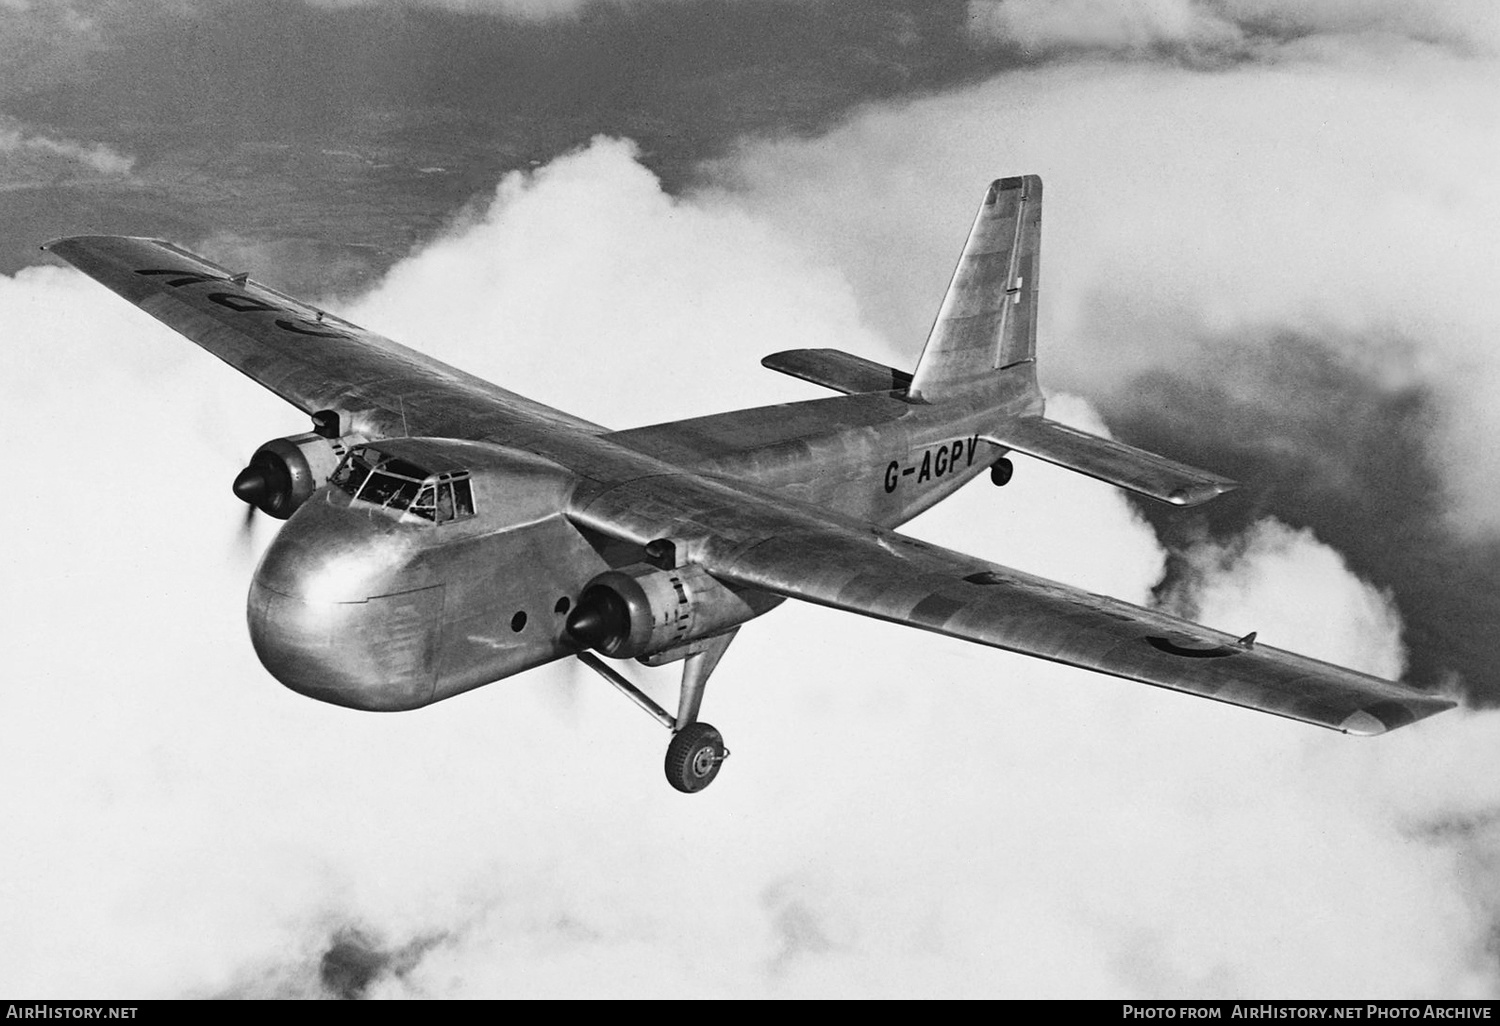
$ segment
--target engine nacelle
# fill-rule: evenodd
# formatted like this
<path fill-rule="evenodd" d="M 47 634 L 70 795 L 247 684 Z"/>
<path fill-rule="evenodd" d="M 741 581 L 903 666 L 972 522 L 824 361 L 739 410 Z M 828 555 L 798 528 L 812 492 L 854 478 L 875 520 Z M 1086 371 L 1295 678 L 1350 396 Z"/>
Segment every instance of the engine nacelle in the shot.
<path fill-rule="evenodd" d="M 325 485 L 351 445 L 363 440 L 360 436 L 350 435 L 339 438 L 328 438 L 314 431 L 267 442 L 256 451 L 247 467 L 236 477 L 233 488 L 238 497 L 273 517 L 285 520 L 319 488 Z"/>
<path fill-rule="evenodd" d="M 586 586 L 574 611 L 566 623 L 569 634 L 578 642 L 614 658 L 641 657 L 657 654 L 737 626 L 780 603 L 780 597 L 727 586 L 694 564 L 667 571 L 642 562 L 598 575 Z"/>

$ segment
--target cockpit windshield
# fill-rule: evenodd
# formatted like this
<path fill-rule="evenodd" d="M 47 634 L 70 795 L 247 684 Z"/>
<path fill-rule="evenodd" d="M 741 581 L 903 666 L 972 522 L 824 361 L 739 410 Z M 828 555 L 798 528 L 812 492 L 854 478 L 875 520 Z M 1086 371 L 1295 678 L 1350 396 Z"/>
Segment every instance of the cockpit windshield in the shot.
<path fill-rule="evenodd" d="M 360 446 L 351 450 L 331 477 L 331 484 L 359 501 L 376 505 L 402 515 L 402 520 L 440 524 L 472 516 L 474 512 L 471 483 L 467 471 L 449 471 L 435 475 L 404 459 L 384 453 L 370 446 Z"/>

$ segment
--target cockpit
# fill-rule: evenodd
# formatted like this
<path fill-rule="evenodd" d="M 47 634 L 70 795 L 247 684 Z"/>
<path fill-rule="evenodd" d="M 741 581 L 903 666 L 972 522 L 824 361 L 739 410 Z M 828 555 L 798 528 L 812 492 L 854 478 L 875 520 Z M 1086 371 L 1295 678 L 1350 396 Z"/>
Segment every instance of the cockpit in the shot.
<path fill-rule="evenodd" d="M 454 466 L 429 469 L 434 461 L 428 459 L 426 468 L 413 461 L 409 456 L 422 457 L 422 452 L 398 455 L 369 444 L 351 448 L 330 479 L 330 483 L 357 502 L 368 503 L 400 516 L 402 522 L 426 524 L 444 524 L 473 516 L 475 511 L 469 470 Z M 434 451 L 435 463 L 444 464 L 450 462 Z M 413 443 L 405 443 L 404 448 L 411 448 Z"/>

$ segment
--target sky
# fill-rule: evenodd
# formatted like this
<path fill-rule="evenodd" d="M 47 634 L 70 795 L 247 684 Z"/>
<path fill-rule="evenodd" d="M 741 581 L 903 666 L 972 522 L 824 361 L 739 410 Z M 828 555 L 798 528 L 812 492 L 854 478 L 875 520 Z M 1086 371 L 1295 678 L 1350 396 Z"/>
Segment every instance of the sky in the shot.
<path fill-rule="evenodd" d="M 1487 3 L 1093 0 L 936 3 L 740 0 L 324 2 L 297 0 L 0 0 L 0 429 L 48 474 L 50 501 L 9 503 L 2 514 L 8 666 L 0 702 L 0 810 L 15 839 L 0 851 L 0 992 L 39 997 L 1472 997 L 1500 992 L 1500 737 L 1496 599 L 1494 267 L 1500 264 L 1500 24 Z M 793 602 L 743 629 L 710 684 L 703 711 L 734 753 L 711 790 L 685 798 L 660 779 L 666 733 L 579 667 L 543 668 L 418 712 L 379 716 L 324 706 L 282 689 L 257 664 L 244 629 L 245 588 L 272 524 L 245 538 L 229 482 L 258 443 L 305 430 L 302 416 L 34 246 L 89 230 L 168 237 L 512 389 L 616 428 L 818 395 L 757 365 L 779 348 L 830 346 L 911 367 L 987 182 L 1023 172 L 1046 179 L 1039 369 L 1053 415 L 1240 479 L 1245 488 L 1194 512 L 1137 506 L 1106 486 L 1023 458 L 1003 491 L 979 481 L 910 525 L 908 532 L 996 561 L 1461 697 L 1465 707 L 1378 739 L 1357 739 Z M 669 705 L 672 674 L 625 667 Z"/>

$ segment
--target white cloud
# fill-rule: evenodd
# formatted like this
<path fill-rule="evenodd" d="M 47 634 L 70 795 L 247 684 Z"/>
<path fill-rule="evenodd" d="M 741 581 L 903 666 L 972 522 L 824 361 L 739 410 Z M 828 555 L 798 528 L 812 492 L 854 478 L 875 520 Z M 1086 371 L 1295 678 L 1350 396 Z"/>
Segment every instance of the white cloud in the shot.
<path fill-rule="evenodd" d="M 864 328 L 840 272 L 809 256 L 793 233 L 761 224 L 727 201 L 709 196 L 689 203 L 665 195 L 654 177 L 636 161 L 633 143 L 601 138 L 533 174 L 507 174 L 483 217 L 392 269 L 383 287 L 354 307 L 355 318 L 385 323 L 396 338 L 420 338 L 435 351 L 472 352 L 473 371 L 553 405 L 576 408 L 582 381 L 615 382 L 619 387 L 584 391 L 593 401 L 580 414 L 620 428 L 720 411 L 726 396 L 754 396 L 765 403 L 804 396 L 805 388 L 758 367 L 761 356 L 788 347 L 839 346 L 877 354 L 882 344 Z"/>
<path fill-rule="evenodd" d="M 1096 51 L 1145 57 L 1172 48 L 1206 56 L 1235 56 L 1274 59 L 1308 38 L 1320 46 L 1337 37 L 1386 35 L 1494 54 L 1500 41 L 1500 16 L 1492 5 L 1471 0 L 1433 0 L 1418 4 L 1394 0 L 1083 0 L 969 0 L 969 33 L 977 42 L 1014 44 L 1030 51 Z"/>
<path fill-rule="evenodd" d="M 4 698 L 0 817 L 24 843 L 0 846 L 0 977 L 14 992 L 109 996 L 318 991 L 317 963 L 340 928 L 355 925 L 389 948 L 417 947 L 370 992 L 395 996 L 1492 996 L 1496 872 L 1486 819 L 1500 803 L 1496 717 L 1451 714 L 1369 742 L 794 603 L 745 628 L 710 686 L 704 715 L 724 729 L 735 755 L 710 792 L 684 799 L 659 779 L 665 734 L 597 681 L 568 666 L 537 671 L 417 713 L 377 717 L 315 704 L 282 689 L 257 667 L 242 626 L 248 562 L 233 542 L 240 512 L 227 483 L 257 442 L 304 429 L 301 416 L 73 272 L 36 267 L 0 283 L 0 318 L 18 344 L 0 347 L 0 429 L 51 472 L 0 513 L 13 648 Z M 508 177 L 486 211 L 400 266 L 348 314 L 366 325 L 525 393 L 617 426 L 817 394 L 755 366 L 773 348 L 832 345 L 883 360 L 916 351 L 986 177 L 1041 169 L 1050 185 L 1044 374 L 1086 384 L 1160 357 L 1128 330 L 1107 355 L 1087 343 L 1103 321 L 1087 304 L 1102 288 L 1128 314 L 1132 288 L 1226 320 L 1280 313 L 1266 289 L 1316 310 L 1314 231 L 1276 252 L 1296 265 L 1237 305 L 1252 239 L 1220 255 L 1208 240 L 1242 222 L 1269 180 L 1215 170 L 1232 130 L 1206 131 L 1225 107 L 1202 101 L 1196 162 L 1180 127 L 1137 116 L 1134 136 L 1112 120 L 1147 106 L 1108 103 L 1121 90 L 1193 110 L 1178 80 L 1112 79 L 1098 71 L 1024 76 L 900 112 L 873 112 L 826 140 L 747 152 L 747 192 L 667 198 L 627 144 L 604 139 L 533 174 Z M 1015 482 L 1000 491 L 979 483 L 919 519 L 914 534 L 1139 602 L 1158 579 L 1164 554 L 1131 508 L 1106 486 L 1020 459 Z M 1344 652 L 1394 630 L 1379 600 L 1313 540 L 1268 527 L 1202 569 L 1206 618 L 1288 648 L 1307 609 Z M 1086 404 L 1060 397 L 1053 414 L 1097 425 Z M 1329 186 L 1293 204 L 1308 215 L 1338 194 Z M 1011 126 L 1006 140 L 974 141 L 975 124 Z M 1268 130 L 1242 138 L 1248 157 L 1281 138 Z M 1471 181 L 1454 173 L 1457 211 L 1470 211 Z M 1325 271 L 1321 286 L 1358 280 Z"/>
<path fill-rule="evenodd" d="M 134 158 L 120 153 L 101 143 L 85 143 L 12 128 L 0 128 L 0 160 L 8 157 L 11 163 L 21 160 L 28 161 L 27 165 L 12 167 L 10 177 L 15 178 L 31 173 L 55 173 L 71 165 L 81 164 L 99 173 L 109 175 L 124 175 L 129 173 L 134 164 Z"/>
<path fill-rule="evenodd" d="M 969 7 L 969 28 L 975 38 L 1015 43 L 1027 50 L 1065 48 L 1141 51 L 1166 44 L 1220 48 L 1241 46 L 1245 40 L 1238 26 L 1211 7 L 1188 0 L 990 0 L 971 0 Z"/>
<path fill-rule="evenodd" d="M 629 4 L 633 0 L 400 0 L 404 5 L 427 6 L 465 13 L 494 15 L 529 21 L 574 18 L 591 5 L 605 5 L 622 6 Z M 305 0 L 315 6 L 339 8 L 391 5 L 391 0 Z"/>
<path fill-rule="evenodd" d="M 870 109 L 815 143 L 785 140 L 750 143 L 725 166 L 759 216 L 777 225 L 798 226 L 851 281 L 871 324 L 914 356 L 926 329 L 930 297 L 940 294 L 957 250 L 949 226 L 966 221 L 990 177 L 1037 172 L 1047 181 L 1040 358 L 1044 383 L 1124 404 L 1138 375 L 1158 370 L 1214 377 L 1216 364 L 1248 354 L 1215 352 L 1208 344 L 1273 346 L 1278 331 L 1292 329 L 1326 340 L 1339 356 L 1394 386 L 1416 383 L 1436 393 L 1444 413 L 1433 447 L 1446 458 L 1454 524 L 1491 534 L 1497 525 L 1488 483 L 1500 475 L 1500 451 L 1490 444 L 1500 425 L 1491 397 L 1500 386 L 1500 364 L 1490 340 L 1500 309 L 1487 269 L 1500 265 L 1500 185 L 1488 169 L 1500 164 L 1500 64 L 1411 44 L 1348 49 L 1322 56 L 1206 72 L 1147 64 L 1086 63 L 1011 72 L 974 87 L 907 104 Z"/>
<path fill-rule="evenodd" d="M 1226 625 L 1231 632 L 1267 631 L 1280 639 L 1277 645 L 1387 678 L 1399 679 L 1406 668 L 1400 617 L 1391 596 L 1359 580 L 1338 553 L 1317 541 L 1310 530 L 1294 530 L 1274 520 L 1262 520 L 1227 545 L 1206 541 L 1188 550 L 1184 557 L 1191 569 L 1176 603 L 1185 614 Z"/>

